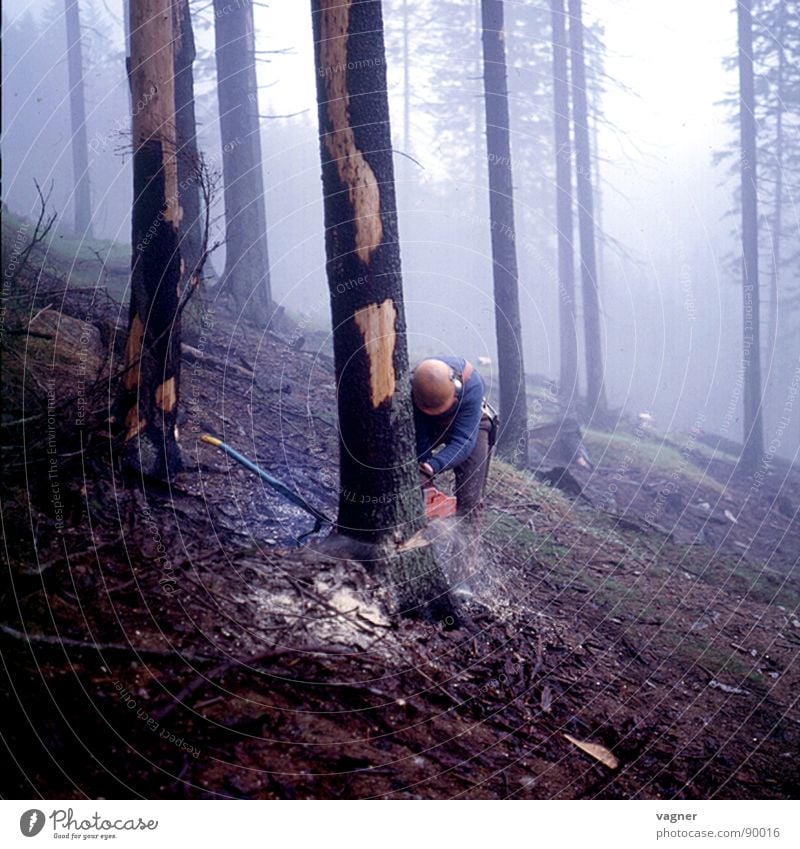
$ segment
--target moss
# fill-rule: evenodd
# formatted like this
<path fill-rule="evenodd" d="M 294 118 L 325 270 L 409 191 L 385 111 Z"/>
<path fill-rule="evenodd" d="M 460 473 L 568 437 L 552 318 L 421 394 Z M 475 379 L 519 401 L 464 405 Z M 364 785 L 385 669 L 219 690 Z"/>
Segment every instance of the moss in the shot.
<path fill-rule="evenodd" d="M 660 474 L 666 477 L 675 477 L 695 486 L 705 487 L 719 494 L 725 491 L 724 485 L 696 465 L 688 451 L 663 441 L 660 437 L 646 433 L 639 435 L 618 431 L 611 433 L 588 428 L 584 433 L 584 440 L 590 455 L 596 465 L 630 469 L 632 473 L 640 475 Z M 696 443 L 692 443 L 690 450 L 694 451 Z"/>

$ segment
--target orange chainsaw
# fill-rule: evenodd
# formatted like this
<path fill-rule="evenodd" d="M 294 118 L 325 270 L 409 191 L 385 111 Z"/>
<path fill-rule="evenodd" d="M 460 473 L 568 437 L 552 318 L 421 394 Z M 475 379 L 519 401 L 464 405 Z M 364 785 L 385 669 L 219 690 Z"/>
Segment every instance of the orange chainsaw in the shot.
<path fill-rule="evenodd" d="M 456 514 L 457 499 L 442 492 L 434 485 L 433 479 L 423 473 L 421 485 L 425 500 L 426 515 L 428 520 L 451 517 Z"/>

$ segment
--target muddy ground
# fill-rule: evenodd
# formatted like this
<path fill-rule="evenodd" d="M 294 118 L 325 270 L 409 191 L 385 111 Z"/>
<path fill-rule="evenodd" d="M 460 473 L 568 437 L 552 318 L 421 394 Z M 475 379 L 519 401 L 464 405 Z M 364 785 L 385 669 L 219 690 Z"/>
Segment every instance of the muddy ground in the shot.
<path fill-rule="evenodd" d="M 459 550 L 458 531 L 444 521 L 429 532 L 452 579 L 468 583 L 463 629 L 451 630 L 394 617 L 370 568 L 325 545 L 326 529 L 298 541 L 314 521 L 198 437 L 204 431 L 221 437 L 330 514 L 335 514 L 337 441 L 332 366 L 324 337 L 264 331 L 207 307 L 202 332 L 184 352 L 182 440 L 186 467 L 169 488 L 143 488 L 117 474 L 104 411 L 113 360 L 94 387 L 85 379 L 84 415 L 79 417 L 74 389 L 59 387 L 48 406 L 46 376 L 32 362 L 52 362 L 59 328 L 41 308 L 95 323 L 100 346 L 119 351 L 123 311 L 97 297 L 36 292 L 11 315 L 3 356 L 28 365 L 11 382 L 3 423 L 3 528 L 7 566 L 0 603 L 0 645 L 4 662 L 0 712 L 9 761 L 0 778 L 2 797 L 297 798 L 796 798 L 800 787 L 800 628 L 798 558 L 800 554 L 800 474 L 776 461 L 760 478 L 738 476 L 728 443 L 702 431 L 659 437 L 644 424 L 621 419 L 611 430 L 584 433 L 593 469 L 571 469 L 582 494 L 569 494 L 497 461 L 492 465 L 482 537 L 470 551 Z M 533 384 L 542 416 L 548 415 L 546 386 Z"/>

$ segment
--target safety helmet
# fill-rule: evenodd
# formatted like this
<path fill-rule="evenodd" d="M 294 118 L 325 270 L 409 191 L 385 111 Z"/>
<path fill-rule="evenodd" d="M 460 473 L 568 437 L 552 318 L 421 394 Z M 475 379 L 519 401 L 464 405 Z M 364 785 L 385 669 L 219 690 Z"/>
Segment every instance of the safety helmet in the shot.
<path fill-rule="evenodd" d="M 446 363 L 438 359 L 426 359 L 417 364 L 412 373 L 412 395 L 415 405 L 425 414 L 434 416 L 444 413 L 449 410 L 459 395 L 462 387 L 461 381 L 452 368 Z"/>

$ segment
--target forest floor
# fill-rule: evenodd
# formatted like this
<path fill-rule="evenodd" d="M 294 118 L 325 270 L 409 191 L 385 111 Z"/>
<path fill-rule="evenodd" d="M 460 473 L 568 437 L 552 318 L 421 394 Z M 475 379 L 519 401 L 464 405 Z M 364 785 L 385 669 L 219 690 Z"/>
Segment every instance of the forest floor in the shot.
<path fill-rule="evenodd" d="M 54 390 L 45 377 L 70 318 L 94 323 L 100 344 L 119 352 L 124 313 L 107 300 L 44 286 L 40 278 L 5 316 L 4 361 L 26 364 L 4 382 L 2 517 L 8 571 L 0 588 L 0 646 L 4 661 L 0 714 L 10 760 L 0 779 L 4 798 L 207 798 L 796 798 L 800 789 L 800 573 L 800 473 L 774 460 L 759 477 L 739 477 L 727 442 L 697 430 L 665 438 L 622 418 L 611 431 L 591 430 L 584 435 L 594 470 L 572 470 L 583 494 L 571 496 L 497 460 L 491 467 L 482 537 L 468 557 L 458 552 L 457 529 L 441 521 L 430 531 L 450 577 L 466 578 L 474 594 L 463 601 L 464 627 L 452 630 L 390 616 L 371 570 L 313 534 L 296 543 L 314 522 L 198 436 L 205 431 L 221 437 L 329 514 L 335 514 L 337 441 L 332 363 L 316 346 L 233 321 L 212 307 L 204 313 L 203 333 L 186 349 L 182 381 L 184 469 L 169 488 L 143 490 L 118 476 L 110 459 L 102 380 L 78 403 L 60 376 Z"/>

